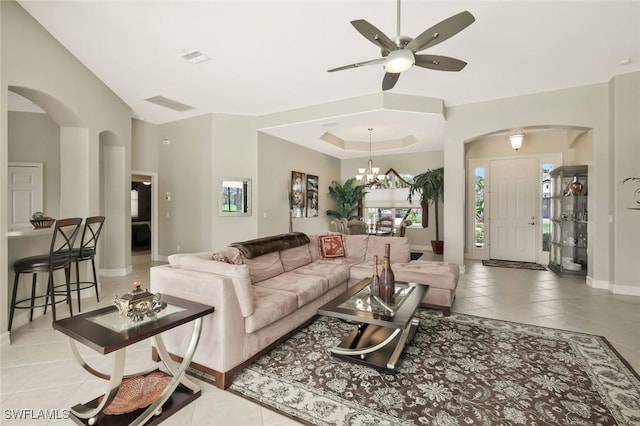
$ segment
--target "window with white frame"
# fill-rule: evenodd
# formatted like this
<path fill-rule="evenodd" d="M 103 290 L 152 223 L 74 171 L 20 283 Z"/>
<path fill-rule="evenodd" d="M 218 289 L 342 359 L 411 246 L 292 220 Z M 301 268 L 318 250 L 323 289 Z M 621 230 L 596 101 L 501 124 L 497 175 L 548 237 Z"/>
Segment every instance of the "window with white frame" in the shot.
<path fill-rule="evenodd" d="M 389 173 L 387 179 L 375 187 L 369 188 L 364 199 L 363 219 L 372 229 L 380 217 L 392 217 L 394 220 L 394 226 L 399 227 L 404 220 L 412 220 L 412 226 L 420 226 L 422 222 L 422 210 L 417 199 L 414 197 L 412 205 L 408 200 L 409 189 L 406 182 L 411 182 L 414 176 L 408 175 L 403 175 L 399 176 L 394 173 Z"/>

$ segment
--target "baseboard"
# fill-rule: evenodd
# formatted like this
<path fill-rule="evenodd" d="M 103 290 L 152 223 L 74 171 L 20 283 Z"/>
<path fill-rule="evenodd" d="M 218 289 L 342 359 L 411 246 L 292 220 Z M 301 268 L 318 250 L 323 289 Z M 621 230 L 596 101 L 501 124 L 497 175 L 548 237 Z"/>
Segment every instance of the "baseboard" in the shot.
<path fill-rule="evenodd" d="M 616 294 L 634 296 L 640 296 L 640 287 L 636 286 L 620 285 L 614 285 L 613 288 L 613 293 Z"/>
<path fill-rule="evenodd" d="M 636 286 L 620 285 L 615 284 L 605 280 L 596 280 L 589 276 L 587 276 L 586 280 L 586 284 L 590 287 L 597 289 L 601 289 L 609 291 L 615 294 L 635 296 L 640 296 L 640 287 Z"/>
<path fill-rule="evenodd" d="M 6 331 L 8 332 L 3 332 L 0 336 L 0 347 L 4 347 L 10 345 L 10 332 Z"/>
<path fill-rule="evenodd" d="M 13 331 L 14 330 L 23 326 L 29 324 L 29 309 L 16 309 L 14 315 L 12 327 Z M 45 315 L 44 311 L 44 307 L 35 307 L 33 314 L 33 320 L 34 320 Z M 51 309 L 49 305 L 48 314 L 51 315 Z"/>
<path fill-rule="evenodd" d="M 133 269 L 132 265 L 130 265 L 125 268 L 105 269 L 101 268 L 99 271 L 99 275 L 101 276 L 108 277 L 114 277 L 125 276 L 131 273 L 132 273 Z"/>

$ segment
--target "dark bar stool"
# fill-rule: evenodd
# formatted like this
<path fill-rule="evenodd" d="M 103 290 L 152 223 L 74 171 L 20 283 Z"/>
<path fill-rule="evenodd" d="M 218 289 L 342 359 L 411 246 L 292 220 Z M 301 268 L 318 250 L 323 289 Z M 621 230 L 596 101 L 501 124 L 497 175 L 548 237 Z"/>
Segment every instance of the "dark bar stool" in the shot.
<path fill-rule="evenodd" d="M 86 217 L 81 239 L 81 244 L 79 248 L 74 248 L 71 253 L 71 262 L 75 263 L 76 279 L 76 288 L 78 303 L 78 312 L 81 312 L 81 302 L 80 291 L 86 289 L 95 287 L 96 299 L 99 303 L 98 280 L 95 265 L 95 257 L 97 249 L 98 240 L 105 220 L 105 216 Z M 89 281 L 80 281 L 79 264 L 84 261 L 91 261 L 93 276 L 93 282 Z"/>
<path fill-rule="evenodd" d="M 69 305 L 70 314 L 73 315 L 72 310 L 70 287 L 71 263 L 71 252 L 82 221 L 81 217 L 56 220 L 55 224 L 50 249 L 47 255 L 32 256 L 18 260 L 13 264 L 15 275 L 8 329 L 11 330 L 15 309 L 30 309 L 30 321 L 32 321 L 34 307 L 44 307 L 45 314 L 49 303 L 49 297 L 51 297 L 51 302 L 53 321 L 56 320 L 55 304 L 66 301 Z M 16 301 L 20 274 L 32 273 L 31 297 Z M 65 269 L 66 287 L 66 297 L 56 302 L 55 297 L 56 293 L 53 275 L 55 270 Z M 45 295 L 35 296 L 37 277 L 37 273 L 48 272 L 48 280 L 47 291 Z M 36 305 L 34 300 L 45 297 L 45 304 Z M 25 302 L 29 302 L 29 306 L 19 305 Z"/>

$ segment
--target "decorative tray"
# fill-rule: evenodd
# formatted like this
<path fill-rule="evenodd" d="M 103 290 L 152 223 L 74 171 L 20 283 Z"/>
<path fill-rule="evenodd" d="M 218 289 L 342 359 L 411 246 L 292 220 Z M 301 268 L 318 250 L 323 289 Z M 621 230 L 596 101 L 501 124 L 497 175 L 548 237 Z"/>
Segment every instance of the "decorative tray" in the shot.
<path fill-rule="evenodd" d="M 115 398 L 104 410 L 104 414 L 111 415 L 115 415 L 127 413 L 149 406 L 160 396 L 173 377 L 158 371 L 145 376 L 136 376 L 123 379 Z M 98 399 L 100 403 L 104 397 L 104 395 Z"/>

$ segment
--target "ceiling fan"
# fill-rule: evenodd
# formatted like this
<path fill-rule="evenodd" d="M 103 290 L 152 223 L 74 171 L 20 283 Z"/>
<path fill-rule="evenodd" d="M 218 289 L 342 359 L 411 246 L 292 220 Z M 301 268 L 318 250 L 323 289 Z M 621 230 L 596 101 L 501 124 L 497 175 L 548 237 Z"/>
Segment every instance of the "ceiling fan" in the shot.
<path fill-rule="evenodd" d="M 464 11 L 448 18 L 428 29 L 415 38 L 400 36 L 400 0 L 397 0 L 397 32 L 395 40 L 391 39 L 381 31 L 364 19 L 355 20 L 350 22 L 365 38 L 381 48 L 382 57 L 370 60 L 355 63 L 328 70 L 328 72 L 332 72 L 382 63 L 386 72 L 382 84 L 382 91 L 392 89 L 399 79 L 400 73 L 409 69 L 414 65 L 430 69 L 444 71 L 460 71 L 468 64 L 464 61 L 446 56 L 418 54 L 416 53 L 440 43 L 455 35 L 475 21 L 474 16 L 469 11 Z"/>

